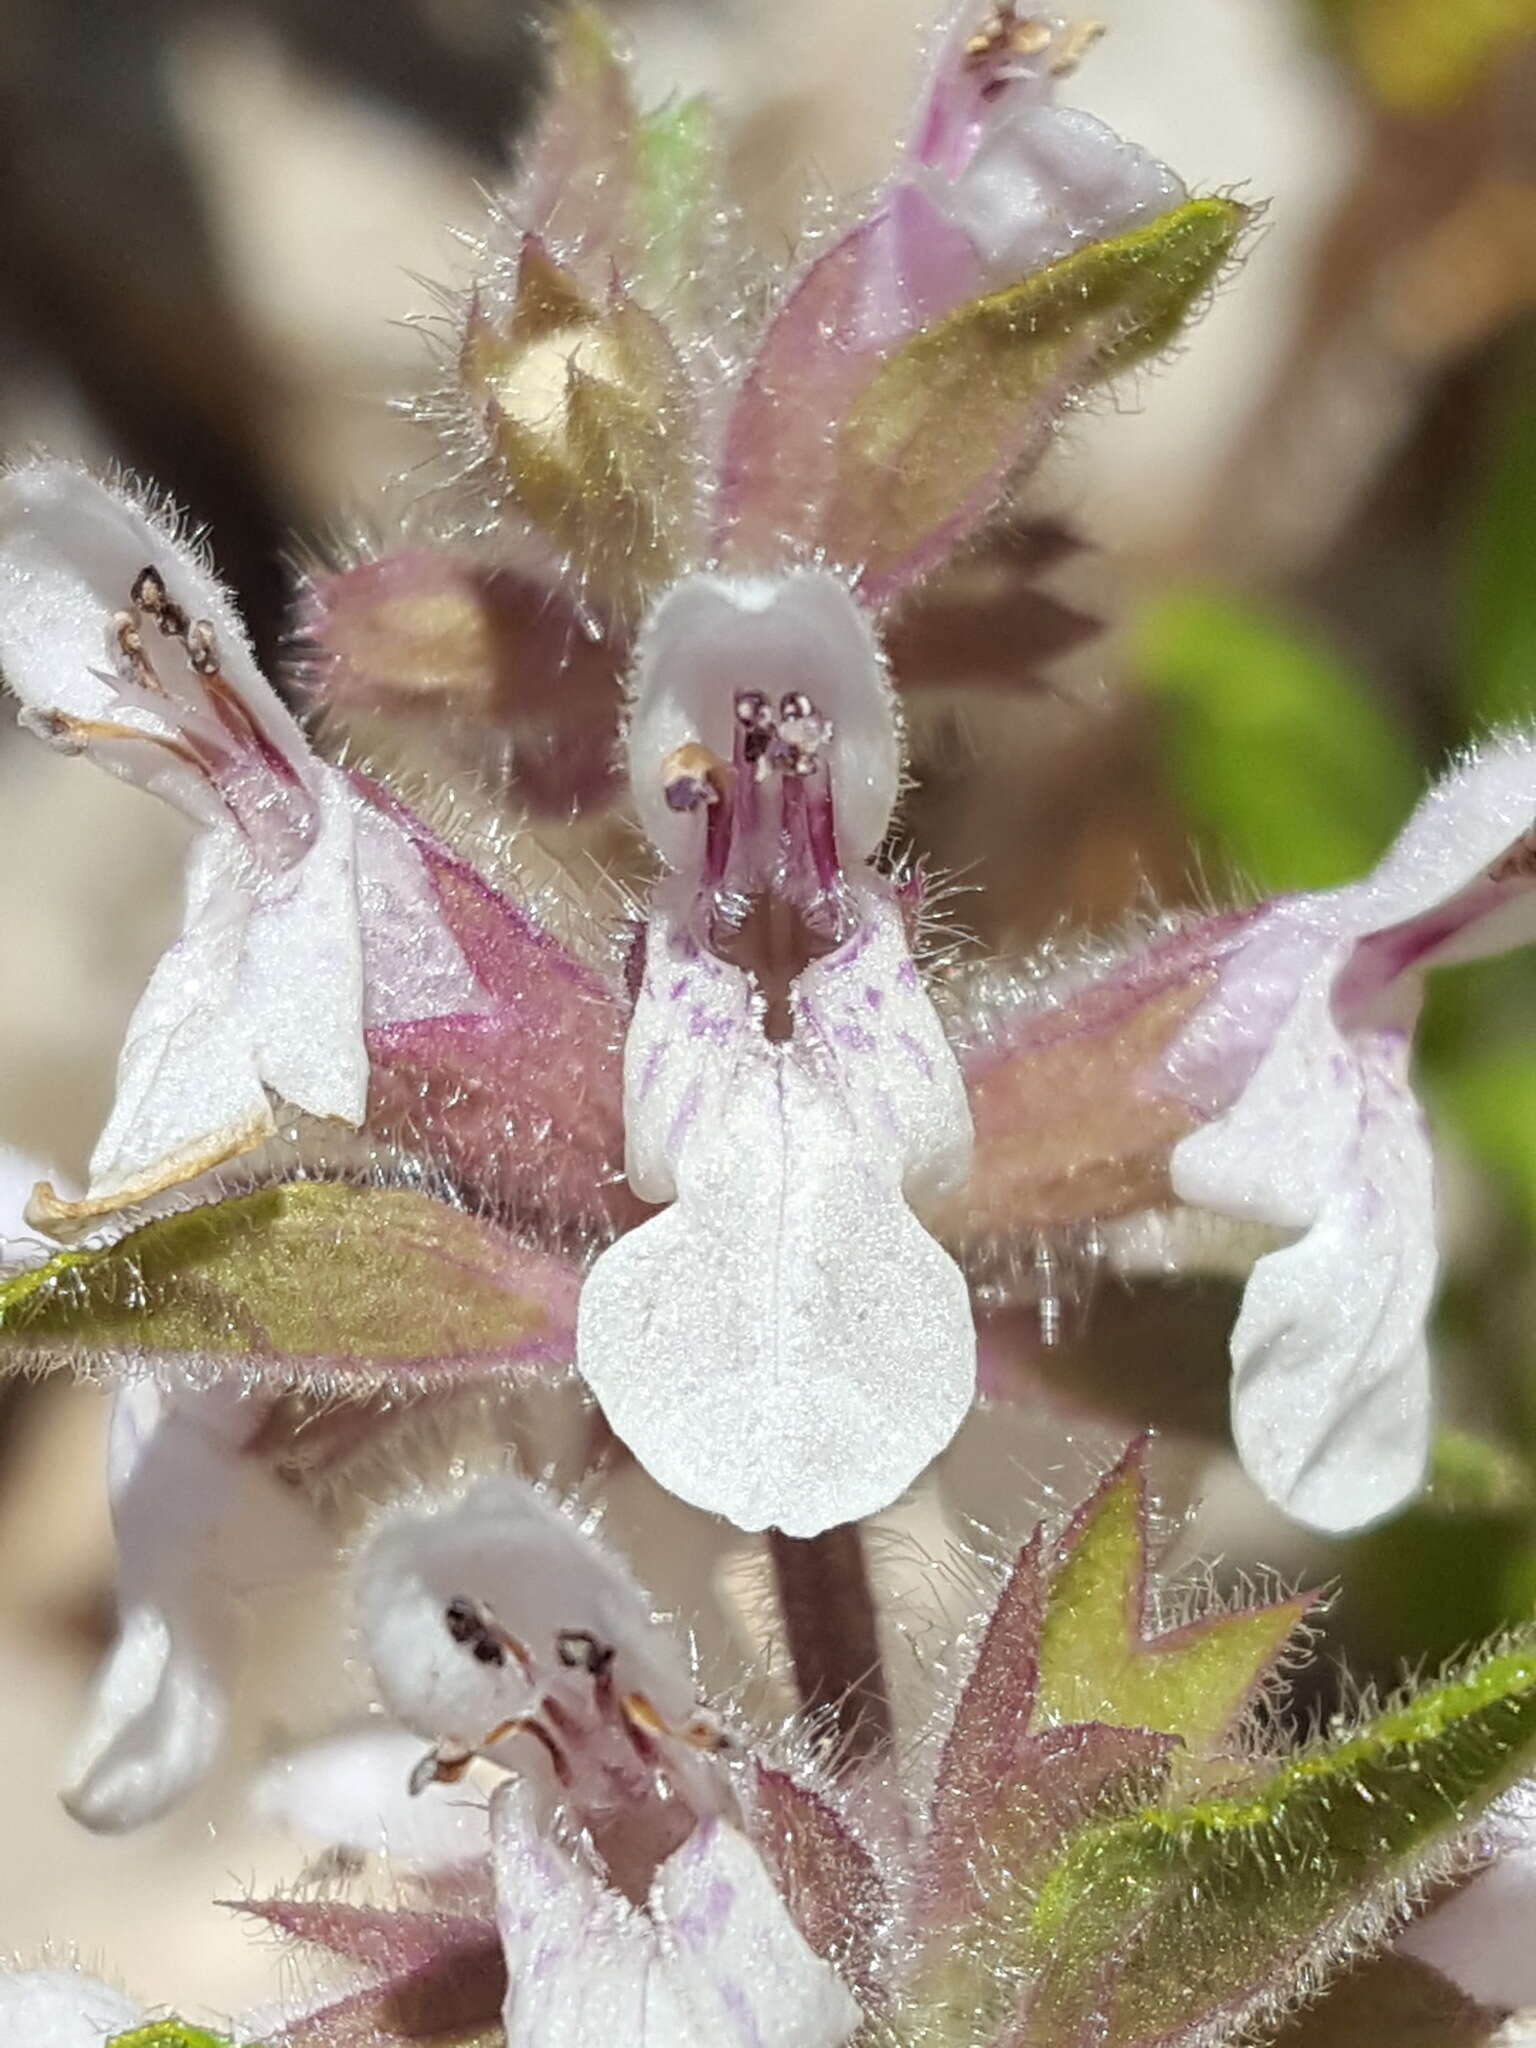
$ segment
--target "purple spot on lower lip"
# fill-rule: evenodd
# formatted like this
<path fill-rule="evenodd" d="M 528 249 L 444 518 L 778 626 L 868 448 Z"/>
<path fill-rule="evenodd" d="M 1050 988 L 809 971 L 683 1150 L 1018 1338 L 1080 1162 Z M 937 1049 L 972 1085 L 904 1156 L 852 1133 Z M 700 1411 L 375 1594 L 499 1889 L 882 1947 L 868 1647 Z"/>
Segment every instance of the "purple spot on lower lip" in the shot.
<path fill-rule="evenodd" d="M 688 988 L 688 979 L 685 975 L 675 979 L 668 992 L 668 1000 L 675 1001 L 681 998 Z"/>
<path fill-rule="evenodd" d="M 933 1079 L 933 1063 L 928 1053 L 916 1039 L 906 1032 L 900 1032 L 897 1042 L 911 1057 L 922 1073 L 925 1079 Z"/>
<path fill-rule="evenodd" d="M 872 1034 L 858 1024 L 844 1024 L 836 1027 L 834 1035 L 838 1043 L 848 1051 L 863 1053 L 873 1052 L 876 1048 L 876 1041 Z"/>
<path fill-rule="evenodd" d="M 877 1010 L 882 1006 L 884 999 L 884 991 L 877 986 L 871 985 L 866 990 L 866 1000 L 870 1008 Z"/>
<path fill-rule="evenodd" d="M 897 971 L 897 984 L 904 990 L 915 989 L 918 985 L 918 975 L 914 964 L 909 958 L 902 961 Z"/>

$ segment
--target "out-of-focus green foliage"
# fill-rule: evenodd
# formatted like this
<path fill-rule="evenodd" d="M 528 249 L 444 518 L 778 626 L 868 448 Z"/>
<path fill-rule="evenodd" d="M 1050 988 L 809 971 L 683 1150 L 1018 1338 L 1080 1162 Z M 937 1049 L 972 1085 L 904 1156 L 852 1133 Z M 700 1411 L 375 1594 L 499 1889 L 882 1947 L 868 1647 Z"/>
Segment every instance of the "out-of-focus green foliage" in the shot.
<path fill-rule="evenodd" d="M 225 2038 L 175 2019 L 167 2019 L 134 2029 L 109 2041 L 105 2048 L 234 2048 L 234 2044 Z"/>
<path fill-rule="evenodd" d="M 1528 1231 L 1536 1237 L 1536 1050 L 1528 1040 L 1466 1053 L 1450 1070 L 1437 1077 L 1436 1098 L 1453 1116 L 1460 1132 L 1482 1162 L 1492 1170 L 1516 1205 Z"/>
<path fill-rule="evenodd" d="M 1357 877 L 1383 853 L 1420 792 L 1422 778 L 1405 741 L 1369 688 L 1320 637 L 1295 621 L 1237 597 L 1211 590 L 1175 590 L 1155 600 L 1143 617 L 1130 653 L 1135 671 L 1157 700 L 1163 723 L 1163 758 L 1171 782 L 1212 873 L 1234 869 L 1267 892 L 1328 887 Z"/>
<path fill-rule="evenodd" d="M 1515 46 L 1536 33 L 1536 0 L 1313 0 L 1315 11 L 1339 43 L 1371 94 L 1385 105 L 1404 112 L 1430 115 L 1447 110 L 1466 97 Z"/>
<path fill-rule="evenodd" d="M 1536 713 L 1536 351 L 1528 351 L 1517 362 L 1509 399 L 1499 412 L 1487 441 L 1487 466 L 1466 526 L 1462 577 L 1460 705 L 1471 732 Z"/>

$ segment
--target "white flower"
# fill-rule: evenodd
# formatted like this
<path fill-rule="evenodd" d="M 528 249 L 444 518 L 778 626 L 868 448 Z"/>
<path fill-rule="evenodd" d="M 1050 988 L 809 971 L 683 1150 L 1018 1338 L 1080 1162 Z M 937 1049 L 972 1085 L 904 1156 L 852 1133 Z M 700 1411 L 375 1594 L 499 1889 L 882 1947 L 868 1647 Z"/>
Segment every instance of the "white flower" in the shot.
<path fill-rule="evenodd" d="M 1070 73 L 1093 34 L 1031 9 L 1022 16 L 1012 0 L 966 0 L 941 44 L 908 152 L 930 200 L 970 238 L 992 287 L 1023 279 L 1086 244 L 1121 233 L 1169 211 L 1187 197 L 1184 185 L 1166 166 L 1086 112 L 1053 104 L 1059 79 Z"/>
<path fill-rule="evenodd" d="M 580 1298 L 577 1363 L 618 1433 L 664 1486 L 744 1527 L 806 1535 L 886 1507 L 951 1439 L 973 1397 L 975 1350 L 966 1283 L 907 1206 L 957 1183 L 969 1162 L 971 1127 L 960 1072 L 911 958 L 897 893 L 868 865 L 888 826 L 901 766 L 897 716 L 872 632 L 843 584 L 828 573 L 801 572 L 774 578 L 688 577 L 660 602 L 640 642 L 628 742 L 631 789 L 645 829 L 675 872 L 657 890 L 648 920 L 643 977 L 625 1048 L 625 1125 L 630 1183 L 643 1198 L 672 1205 L 619 1240 L 597 1261 Z"/>
<path fill-rule="evenodd" d="M 441 917 L 431 885 L 403 827 L 371 805 L 345 774 L 319 760 L 258 669 L 234 607 L 197 552 L 146 507 L 70 465 L 44 463 L 0 475 L 0 669 L 32 730 L 173 802 L 202 828 L 191 855 L 184 931 L 156 969 L 127 1031 L 114 1107 L 93 1156 L 86 1199 L 61 1203 L 45 1184 L 34 1199 L 32 1221 L 60 1235 L 254 1147 L 276 1129 L 272 1096 L 316 1116 L 361 1123 L 369 1078 L 363 1027 L 485 1006 L 485 998 Z"/>
<path fill-rule="evenodd" d="M 704 1820 L 658 1870 L 644 1907 L 631 1903 L 563 1853 L 541 1828 L 529 1789 L 514 1782 L 497 1793 L 491 1806 L 499 1917 L 510 1980 L 504 2016 L 507 2048 L 770 2048 L 837 2048 L 861 2026 L 860 2010 L 830 1965 L 816 1956 L 795 1926 L 756 1852 L 736 1828 L 722 1821 Z"/>
<path fill-rule="evenodd" d="M 1209 959 L 1211 992 L 1164 1059 L 1175 1088 L 1210 1118 L 1178 1143 L 1172 1155 L 1172 1187 L 1187 1203 L 1295 1232 L 1295 1241 L 1257 1261 L 1232 1335 L 1234 1436 L 1246 1467 L 1271 1498 L 1300 1520 L 1328 1530 L 1349 1530 L 1391 1512 L 1421 1484 L 1431 1423 L 1425 1325 L 1437 1275 L 1431 1150 L 1422 1114 L 1407 1081 L 1411 1041 L 1427 967 L 1501 951 L 1536 937 L 1536 738 L 1525 734 L 1488 743 L 1428 795 L 1378 869 L 1356 885 L 1269 904 Z"/>
<path fill-rule="evenodd" d="M 44 1970 L 0 1974 L 0 2039 L 10 2048 L 100 2048 L 112 2038 L 141 2024 L 145 2016 L 118 1992 L 96 1980 L 75 1972 Z"/>
<path fill-rule="evenodd" d="M 264 1426 L 271 1404 L 232 1386 L 170 1392 L 146 1378 L 115 1395 L 108 1450 L 108 1485 L 119 1557 L 119 1635 L 99 1674 L 65 1804 L 78 1821 L 101 1832 L 127 1830 L 159 1817 L 204 1774 L 221 1744 L 243 1629 L 243 1597 L 316 1566 L 332 1554 L 315 1520 L 247 1447 Z"/>
<path fill-rule="evenodd" d="M 489 1835 L 509 1984 L 504 2020 L 510 2048 L 753 2048 L 835 2048 L 856 2030 L 861 2015 L 836 1973 L 808 1948 L 756 1852 L 728 1818 L 734 1807 L 719 1724 L 697 1705 L 689 1664 L 622 1563 L 533 1485 L 507 1474 L 454 1497 L 391 1511 L 361 1549 L 355 1572 L 361 1638 L 390 1709 L 434 1745 L 410 1779 L 414 1787 L 456 1782 L 473 1758 L 487 1758 L 518 1774 L 491 1797 Z"/>

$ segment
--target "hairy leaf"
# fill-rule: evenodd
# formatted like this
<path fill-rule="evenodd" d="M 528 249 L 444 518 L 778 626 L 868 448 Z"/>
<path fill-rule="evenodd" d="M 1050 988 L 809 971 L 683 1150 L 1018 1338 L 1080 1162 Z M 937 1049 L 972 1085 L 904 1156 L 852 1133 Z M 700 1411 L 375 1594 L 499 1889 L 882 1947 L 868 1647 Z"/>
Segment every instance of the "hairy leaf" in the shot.
<path fill-rule="evenodd" d="M 17 1364 L 55 1364 L 110 1351 L 121 1359 L 227 1359 L 281 1381 L 349 1390 L 396 1382 L 414 1386 L 563 1362 L 571 1356 L 577 1275 L 564 1260 L 533 1250 L 447 1203 L 413 1191 L 329 1182 L 293 1182 L 157 1219 L 106 1248 L 68 1251 L 0 1283 L 0 1348 Z"/>
<path fill-rule="evenodd" d="M 1245 2017 L 1277 2008 L 1314 1983 L 1355 1942 L 1390 1922 L 1405 1889 L 1420 1883 L 1495 1797 L 1530 1768 L 1536 1745 L 1536 1654 L 1523 1647 L 1490 1654 L 1467 1672 L 1377 1716 L 1356 1734 L 1319 1745 L 1228 1795 L 1144 1811 L 1091 1829 L 1077 1839 L 1042 1888 L 1020 1940 L 1040 1975 L 1021 2042 L 1032 2048 L 1079 2039 L 1091 2015 L 1118 2048 L 1151 2048 L 1197 2026 L 1236 2029 Z"/>
<path fill-rule="evenodd" d="M 105 2048 L 234 2048 L 234 2044 L 224 2037 L 173 2018 L 150 2023 L 110 2039 Z"/>
<path fill-rule="evenodd" d="M 1149 224 L 1077 251 L 1020 283 L 968 302 L 892 351 L 863 387 L 839 432 L 836 445 L 837 484 L 822 535 L 830 555 L 860 569 L 867 592 L 882 598 L 951 550 L 969 529 L 992 511 L 1009 475 L 1043 444 L 1052 419 L 1073 388 L 1112 376 L 1167 347 L 1228 259 L 1248 214 L 1230 199 L 1191 200 Z"/>

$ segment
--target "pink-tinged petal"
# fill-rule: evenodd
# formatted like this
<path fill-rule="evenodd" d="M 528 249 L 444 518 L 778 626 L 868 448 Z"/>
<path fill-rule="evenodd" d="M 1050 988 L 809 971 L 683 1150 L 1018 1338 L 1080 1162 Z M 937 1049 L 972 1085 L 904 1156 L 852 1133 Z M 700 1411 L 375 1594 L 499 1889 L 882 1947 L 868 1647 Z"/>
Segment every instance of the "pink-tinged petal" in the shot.
<path fill-rule="evenodd" d="M 416 547 L 315 580 L 305 627 L 315 651 L 311 688 L 319 701 L 341 712 L 391 717 L 425 729 L 539 815 L 565 817 L 612 800 L 617 791 L 617 726 L 627 646 L 617 625 L 600 631 L 558 589 L 509 568 L 490 568 L 448 549 Z"/>
<path fill-rule="evenodd" d="M 251 1788 L 251 1805 L 262 1818 L 283 1825 L 316 1849 L 338 1848 L 350 1854 L 380 1856 L 396 1871 L 437 1873 L 464 1866 L 485 1855 L 489 1838 L 485 1796 L 468 1784 L 435 1783 L 413 1791 L 410 1782 L 422 1755 L 421 1739 L 398 1727 L 370 1727 L 326 1738 L 276 1758 L 259 1772 Z"/>
<path fill-rule="evenodd" d="M 797 977 L 793 1036 L 782 1043 L 766 1037 L 748 975 L 700 947 L 692 933 L 691 884 L 681 875 L 653 899 L 642 989 L 625 1045 L 626 1122 L 631 1178 L 638 1192 L 673 1205 L 608 1248 L 590 1274 L 578 1310 L 578 1364 L 616 1432 L 668 1489 L 751 1530 L 772 1526 L 806 1536 L 886 1507 L 948 1442 L 969 1408 L 974 1385 L 974 1334 L 964 1279 L 906 1206 L 919 1193 L 935 1195 L 964 1171 L 971 1135 L 958 1070 L 908 952 L 899 909 L 872 877 L 853 889 L 859 920 L 853 937 Z"/>
<path fill-rule="evenodd" d="M 507 1207 L 532 1208 L 552 1220 L 605 1230 L 625 1225 L 640 1213 L 622 1180 L 623 1135 L 619 1046 L 626 1019 L 617 989 L 563 946 L 553 934 L 397 805 L 422 858 L 444 921 L 489 1000 L 479 1009 L 420 1021 L 374 1025 L 366 1034 L 372 1066 L 368 1128 L 441 1162 L 471 1189 Z"/>
<path fill-rule="evenodd" d="M 801 1933 L 814 1951 L 830 1962 L 866 2004 L 875 2004 L 880 1994 L 880 1949 L 893 1924 L 893 1900 L 874 1857 L 827 1798 L 786 1771 L 755 1762 L 749 1784 L 746 1823 L 750 1837 L 767 1862 Z"/>
<path fill-rule="evenodd" d="M 1218 986 L 1222 965 L 1253 927 L 1253 913 L 1200 920 L 1094 968 L 1049 972 L 1000 967 L 975 978 L 965 992 L 958 1028 L 968 1046 L 963 1062 L 977 1141 L 967 1183 L 930 1218 L 945 1239 L 983 1250 L 1054 1229 L 1128 1214 L 1172 1199 L 1169 1165 L 1172 1148 L 1199 1122 L 1203 1111 L 1170 1083 L 1164 1064 Z"/>
<path fill-rule="evenodd" d="M 929 173 L 933 192 L 970 236 L 994 287 L 1025 277 L 1085 243 L 1108 238 L 1172 208 L 1185 196 L 1185 187 L 1166 167 L 1086 113 L 1053 104 L 1058 82 L 1069 74 L 1094 35 L 1054 14 L 1010 18 L 986 0 L 966 0 L 940 43 L 907 155 Z"/>
<path fill-rule="evenodd" d="M 1497 734 L 1472 751 L 1431 788 L 1382 862 L 1366 880 L 1313 901 L 1341 932 L 1360 934 L 1361 941 L 1339 983 L 1336 1000 L 1344 1016 L 1370 1012 L 1402 979 L 1433 965 L 1492 955 L 1536 940 L 1536 729 Z"/>
<path fill-rule="evenodd" d="M 140 2025 L 144 2018 L 143 2011 L 111 1987 L 82 1974 L 60 1970 L 0 1972 L 0 2038 L 17 2048 L 103 2048 L 112 2038 Z"/>
<path fill-rule="evenodd" d="M 908 148 L 908 155 L 948 179 L 960 175 L 999 116 L 999 100 L 1005 100 L 1007 112 L 1044 103 L 1053 89 L 1052 50 L 1065 25 L 1060 14 L 1031 14 L 1018 24 L 1024 32 L 1011 48 L 999 50 L 993 63 L 981 61 L 987 53 L 976 46 L 1000 11 L 987 0 L 960 0 L 937 39 Z"/>
<path fill-rule="evenodd" d="M 511 2048 L 729 2048 L 839 2048 L 860 2025 L 860 2012 L 830 1966 L 812 1954 L 746 1838 L 724 1823 L 706 1821 L 660 1869 L 645 1913 L 602 1885 L 552 1844 L 539 1826 L 525 1788 L 513 1782 L 496 1794 L 493 1817 L 501 1927 L 509 1980 L 504 2025 Z"/>
<path fill-rule="evenodd" d="M 734 567 L 767 567 L 814 549 L 837 478 L 837 427 L 890 349 L 980 289 L 980 270 L 966 236 L 914 185 L 894 187 L 871 216 L 815 259 L 771 322 L 728 418 L 714 518 L 716 552 Z"/>
<path fill-rule="evenodd" d="M 120 1634 L 97 1678 L 74 1783 L 64 1797 L 71 1814 L 94 1831 L 119 1832 L 156 1819 L 183 1796 L 209 1767 L 222 1740 L 230 1686 L 239 1660 L 245 1596 L 317 1568 L 332 1555 L 317 1522 L 245 1447 L 265 1420 L 266 1404 L 243 1397 L 238 1387 L 171 1394 L 144 1380 L 117 1395 L 109 1444 L 109 1487 L 119 1559 Z"/>
<path fill-rule="evenodd" d="M 627 69 L 602 18 L 584 3 L 566 9 L 554 48 L 554 81 L 532 135 L 522 152 L 519 177 L 508 206 L 521 228 L 544 236 L 567 260 L 579 264 L 611 258 L 622 249 L 627 211 L 634 196 L 633 135 L 639 118 L 630 91 Z"/>

